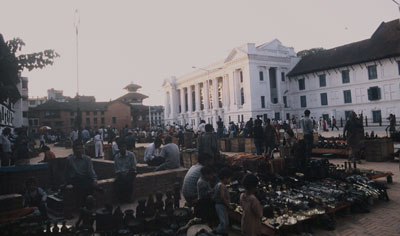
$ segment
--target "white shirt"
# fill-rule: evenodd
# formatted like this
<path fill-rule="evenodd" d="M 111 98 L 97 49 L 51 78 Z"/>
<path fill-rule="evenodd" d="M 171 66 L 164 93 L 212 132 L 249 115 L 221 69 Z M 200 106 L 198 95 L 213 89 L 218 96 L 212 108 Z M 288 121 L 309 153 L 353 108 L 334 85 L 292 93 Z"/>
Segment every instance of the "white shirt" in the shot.
<path fill-rule="evenodd" d="M 94 136 L 94 141 L 97 142 L 101 142 L 102 140 L 101 136 L 102 135 L 98 134 Z"/>
<path fill-rule="evenodd" d="M 205 131 L 205 123 L 201 123 L 198 127 L 198 132 L 204 133 Z"/>
<path fill-rule="evenodd" d="M 145 149 L 144 157 L 144 161 L 147 162 L 153 160 L 155 157 L 160 155 L 160 149 L 155 147 L 155 145 L 156 144 L 152 143 Z"/>
<path fill-rule="evenodd" d="M 118 152 L 119 154 L 119 151 L 118 144 L 114 141 L 112 144 L 112 153 L 114 157 Z"/>

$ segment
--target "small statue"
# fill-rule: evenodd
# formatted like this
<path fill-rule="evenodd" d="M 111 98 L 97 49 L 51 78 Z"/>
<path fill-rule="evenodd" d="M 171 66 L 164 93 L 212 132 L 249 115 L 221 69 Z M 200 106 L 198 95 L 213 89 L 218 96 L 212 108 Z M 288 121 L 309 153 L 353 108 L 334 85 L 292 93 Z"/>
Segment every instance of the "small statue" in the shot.
<path fill-rule="evenodd" d="M 181 186 L 180 186 L 179 182 L 176 182 L 174 185 L 174 209 L 176 209 L 180 208 L 181 191 L 179 190 L 181 190 Z"/>
<path fill-rule="evenodd" d="M 129 210 L 125 210 L 124 223 L 125 226 L 129 226 L 132 221 L 135 220 L 134 214 L 134 210 L 128 209 Z"/>
<path fill-rule="evenodd" d="M 161 192 L 157 192 L 156 195 L 156 200 L 155 207 L 156 211 L 158 211 L 160 213 L 164 211 L 164 203 L 162 199 L 163 197 L 163 193 Z"/>
<path fill-rule="evenodd" d="M 61 233 L 67 233 L 68 231 L 68 229 L 66 225 L 66 221 L 64 221 L 62 222 Z"/>
<path fill-rule="evenodd" d="M 57 234 L 55 233 L 59 233 L 60 229 L 58 226 L 58 222 L 56 221 L 55 221 L 52 231 L 52 233 Z"/>
<path fill-rule="evenodd" d="M 120 206 L 119 206 L 115 208 L 113 215 L 114 227 L 116 227 L 118 229 L 122 228 L 123 226 L 124 221 L 123 216 L 122 210 L 121 210 Z"/>
<path fill-rule="evenodd" d="M 148 217 L 153 217 L 155 215 L 156 211 L 155 205 L 154 198 L 152 194 L 150 194 L 147 201 L 145 211 L 145 216 Z"/>
<path fill-rule="evenodd" d="M 144 199 L 142 199 L 138 201 L 138 206 L 136 208 L 136 218 L 141 219 L 145 218 L 146 217 L 145 212 L 146 208 L 145 203 L 146 205 L 146 200 Z"/>
<path fill-rule="evenodd" d="M 172 215 L 174 210 L 174 199 L 172 197 L 173 194 L 172 191 L 167 191 L 166 195 L 165 204 L 165 212 L 166 212 L 168 216 Z"/>
<path fill-rule="evenodd" d="M 95 214 L 94 210 L 95 200 L 93 196 L 89 194 L 86 198 L 85 203 L 85 207 L 81 208 L 79 217 L 77 222 L 76 223 L 76 228 L 80 230 L 92 232 L 94 231 L 93 226 L 93 224 L 95 220 Z"/>

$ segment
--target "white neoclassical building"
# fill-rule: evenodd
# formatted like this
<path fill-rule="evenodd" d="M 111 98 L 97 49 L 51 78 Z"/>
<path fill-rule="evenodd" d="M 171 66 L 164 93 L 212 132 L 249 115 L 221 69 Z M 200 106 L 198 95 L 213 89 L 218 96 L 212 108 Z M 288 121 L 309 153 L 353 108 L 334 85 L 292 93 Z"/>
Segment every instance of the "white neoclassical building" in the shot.
<path fill-rule="evenodd" d="M 400 24 L 398 19 L 388 22 L 383 22 L 376 30 L 369 39 L 341 46 L 320 52 L 316 54 L 304 57 L 293 69 L 289 74 L 288 101 L 290 110 L 297 116 L 301 116 L 305 108 L 309 109 L 314 117 L 321 117 L 330 118 L 334 115 L 337 120 L 346 120 L 350 112 L 353 111 L 359 114 L 363 113 L 371 122 L 378 123 L 380 119 L 385 120 L 391 113 L 400 118 Z"/>
<path fill-rule="evenodd" d="M 203 68 L 197 68 L 193 73 L 182 76 L 178 78 L 172 77 L 164 80 L 163 87 L 165 94 L 165 124 L 176 122 L 180 124 L 188 123 L 196 127 L 202 118 L 207 122 L 215 125 L 220 116 L 226 125 L 231 121 L 237 122 L 261 115 L 272 118 L 283 118 L 288 108 L 287 95 L 289 87 L 286 75 L 299 60 L 293 48 L 284 46 L 276 39 L 270 42 L 257 46 L 251 43 L 235 48 L 231 52 L 224 60 Z"/>

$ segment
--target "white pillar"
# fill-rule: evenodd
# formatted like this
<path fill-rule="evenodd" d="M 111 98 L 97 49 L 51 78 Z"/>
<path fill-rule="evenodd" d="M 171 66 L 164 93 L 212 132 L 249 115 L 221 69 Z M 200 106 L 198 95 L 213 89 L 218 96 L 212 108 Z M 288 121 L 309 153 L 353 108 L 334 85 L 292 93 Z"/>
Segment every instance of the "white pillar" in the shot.
<path fill-rule="evenodd" d="M 207 79 L 203 84 L 204 96 L 204 110 L 207 111 L 209 110 L 209 84 Z"/>
<path fill-rule="evenodd" d="M 180 103 L 181 107 L 181 112 L 182 114 L 185 113 L 185 99 L 184 92 L 184 88 L 182 88 L 180 89 L 180 93 L 181 105 Z"/>
<path fill-rule="evenodd" d="M 270 104 L 272 103 L 271 98 L 270 80 L 269 73 L 269 67 L 266 67 L 265 71 L 264 72 L 266 73 L 264 73 L 266 81 L 267 81 L 266 86 L 267 94 L 265 96 L 266 108 L 270 108 Z"/>
<path fill-rule="evenodd" d="M 192 112 L 193 105 L 192 100 L 192 87 L 191 85 L 187 87 L 188 89 L 187 88 L 188 96 L 188 113 L 191 114 Z"/>
<path fill-rule="evenodd" d="M 196 111 L 200 111 L 201 110 L 200 99 L 200 86 L 198 82 L 195 86 L 195 99 L 196 107 Z"/>
<path fill-rule="evenodd" d="M 281 72 L 279 67 L 277 67 L 275 72 L 276 74 L 277 91 L 278 103 L 278 104 L 282 102 L 283 104 L 283 98 L 280 96 L 282 96 L 281 85 L 281 81 L 282 83 L 280 76 Z"/>
<path fill-rule="evenodd" d="M 213 100 L 214 105 L 213 103 L 214 110 L 218 108 L 219 108 L 218 95 L 218 78 L 214 78 L 212 84 L 213 82 L 213 87 L 214 93 L 213 92 L 214 102 Z"/>

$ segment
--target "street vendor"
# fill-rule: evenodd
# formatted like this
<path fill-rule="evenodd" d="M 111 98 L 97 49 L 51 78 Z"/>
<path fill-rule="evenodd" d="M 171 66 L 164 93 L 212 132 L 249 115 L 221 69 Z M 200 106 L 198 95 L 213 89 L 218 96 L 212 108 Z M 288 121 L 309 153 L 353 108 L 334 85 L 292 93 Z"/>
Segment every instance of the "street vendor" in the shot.
<path fill-rule="evenodd" d="M 26 207 L 37 207 L 40 212 L 41 215 L 43 220 L 47 220 L 48 218 L 46 202 L 47 200 L 47 195 L 43 189 L 37 186 L 37 182 L 36 179 L 31 177 L 32 178 L 27 179 L 25 183 L 25 191 L 23 201 L 23 205 Z"/>
<path fill-rule="evenodd" d="M 136 167 L 137 161 L 134 153 L 127 150 L 127 146 L 125 142 L 121 141 L 118 144 L 119 152 L 115 155 L 114 159 L 115 171 L 116 175 L 115 182 L 115 189 L 118 197 L 121 202 L 130 202 L 133 188 L 133 182 L 136 177 L 137 172 Z"/>
<path fill-rule="evenodd" d="M 305 152 L 305 164 L 308 163 L 311 157 L 312 150 L 313 146 L 313 138 L 314 126 L 312 121 L 310 118 L 310 109 L 309 111 L 308 109 L 304 111 L 304 117 L 301 121 L 301 125 L 303 130 L 304 139 L 305 147 L 306 154 Z"/>
<path fill-rule="evenodd" d="M 144 160 L 148 165 L 152 166 L 156 166 L 160 165 L 163 161 L 163 160 L 160 156 L 161 148 L 160 148 L 162 144 L 162 140 L 160 137 L 156 137 L 153 143 L 150 144 L 145 150 L 144 156 Z"/>
<path fill-rule="evenodd" d="M 201 175 L 201 170 L 204 166 L 209 165 L 212 161 L 212 157 L 207 154 L 203 153 L 198 155 L 198 163 L 194 165 L 189 169 L 184 178 L 182 190 L 182 191 L 183 196 L 190 207 L 193 203 L 196 202 L 197 198 L 198 198 L 197 183 Z"/>
<path fill-rule="evenodd" d="M 83 154 L 83 144 L 77 139 L 73 144 L 73 154 L 68 157 L 66 163 L 65 176 L 65 180 L 67 184 L 73 185 L 75 191 L 78 195 L 79 199 L 82 204 L 87 195 L 92 194 L 94 189 L 97 187 L 97 176 L 93 168 L 93 164 L 91 158 L 88 156 Z"/>
<path fill-rule="evenodd" d="M 347 140 L 347 144 L 350 150 L 349 151 L 349 160 L 353 160 L 354 162 L 358 161 L 358 163 L 361 163 L 360 156 L 360 152 L 362 148 L 364 137 L 363 118 L 362 113 L 359 119 L 357 116 L 355 112 L 351 112 L 349 119 L 346 123 L 343 132 L 343 137 L 348 139 Z"/>
<path fill-rule="evenodd" d="M 198 145 L 199 155 L 204 154 L 210 155 L 214 162 L 219 162 L 220 156 L 218 141 L 217 137 L 216 136 L 213 131 L 213 128 L 211 124 L 207 124 L 205 127 L 206 132 L 200 135 L 198 139 Z"/>
<path fill-rule="evenodd" d="M 180 154 L 179 147 L 174 143 L 172 143 L 172 137 L 170 136 L 166 136 L 164 140 L 165 144 L 161 150 L 160 156 L 163 158 L 164 162 L 158 166 L 155 170 L 158 171 L 170 169 L 175 169 L 180 167 Z"/>

